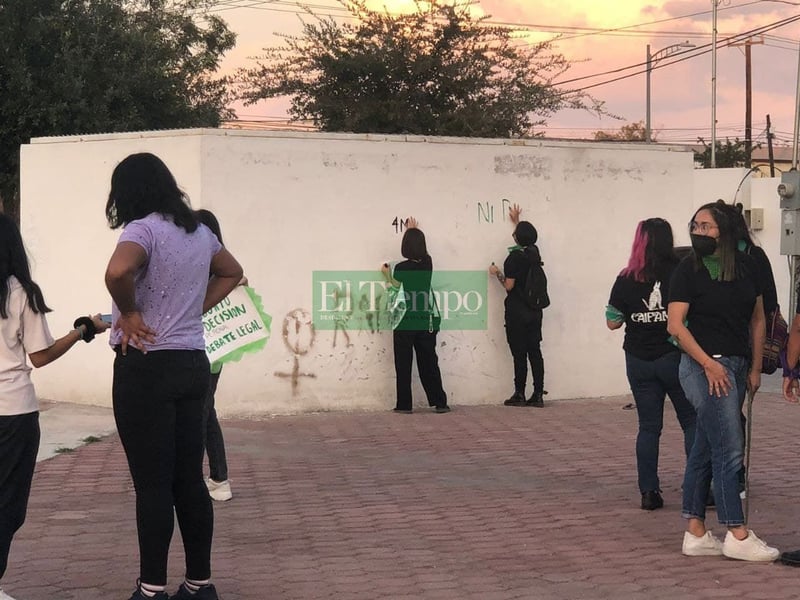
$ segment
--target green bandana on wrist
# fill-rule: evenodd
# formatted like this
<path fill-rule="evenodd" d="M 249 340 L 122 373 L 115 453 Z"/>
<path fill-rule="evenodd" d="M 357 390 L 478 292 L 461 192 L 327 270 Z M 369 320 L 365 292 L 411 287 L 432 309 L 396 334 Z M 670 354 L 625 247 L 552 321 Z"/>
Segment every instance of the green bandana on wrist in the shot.
<path fill-rule="evenodd" d="M 605 311 L 606 319 L 613 322 L 625 322 L 625 317 L 623 313 L 613 306 L 609 304 L 606 307 Z"/>

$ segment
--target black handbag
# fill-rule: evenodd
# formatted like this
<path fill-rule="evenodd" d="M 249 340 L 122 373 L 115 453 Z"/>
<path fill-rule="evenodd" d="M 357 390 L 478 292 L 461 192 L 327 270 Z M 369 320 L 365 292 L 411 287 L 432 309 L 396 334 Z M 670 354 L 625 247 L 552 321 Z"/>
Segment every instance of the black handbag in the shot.
<path fill-rule="evenodd" d="M 774 311 L 766 316 L 766 334 L 765 343 L 763 351 L 761 373 L 770 374 L 774 373 L 781 364 L 779 356 L 780 352 L 785 348 L 788 338 L 788 325 L 781 313 L 778 306 Z"/>

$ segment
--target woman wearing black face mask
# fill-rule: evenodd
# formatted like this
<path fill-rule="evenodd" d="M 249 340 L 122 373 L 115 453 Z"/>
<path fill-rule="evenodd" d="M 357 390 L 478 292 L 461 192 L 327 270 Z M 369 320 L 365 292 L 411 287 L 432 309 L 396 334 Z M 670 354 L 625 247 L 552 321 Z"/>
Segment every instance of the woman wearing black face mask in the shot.
<path fill-rule="evenodd" d="M 736 227 L 730 211 L 716 203 L 703 205 L 695 214 L 690 225 L 693 252 L 678 265 L 671 279 L 668 312 L 668 329 L 684 352 L 679 369 L 679 378 L 687 397 L 697 412 L 695 439 L 686 466 L 683 487 L 683 516 L 688 523 L 683 542 L 683 554 L 691 556 L 724 555 L 730 558 L 751 561 L 774 561 L 780 553 L 768 546 L 746 527 L 738 485 L 738 475 L 743 463 L 743 435 L 741 427 L 741 411 L 746 391 L 756 392 L 760 386 L 762 354 L 765 332 L 762 291 L 756 263 L 751 256 L 737 250 Z M 723 544 L 705 526 L 706 499 L 713 475 L 718 521 L 729 529 Z"/>

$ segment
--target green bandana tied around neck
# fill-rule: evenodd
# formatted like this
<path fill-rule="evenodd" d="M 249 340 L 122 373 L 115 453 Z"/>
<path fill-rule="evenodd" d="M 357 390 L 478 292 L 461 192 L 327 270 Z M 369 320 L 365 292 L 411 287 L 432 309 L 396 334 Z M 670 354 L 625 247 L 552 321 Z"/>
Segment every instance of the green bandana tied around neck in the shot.
<path fill-rule="evenodd" d="M 719 257 L 713 256 L 707 256 L 702 258 L 702 262 L 708 271 L 710 276 L 712 280 L 719 280 L 720 270 Z"/>
<path fill-rule="evenodd" d="M 524 250 L 524 247 L 520 245 L 513 245 L 515 246 L 511 246 L 507 249 L 509 253 L 510 253 L 516 250 Z"/>

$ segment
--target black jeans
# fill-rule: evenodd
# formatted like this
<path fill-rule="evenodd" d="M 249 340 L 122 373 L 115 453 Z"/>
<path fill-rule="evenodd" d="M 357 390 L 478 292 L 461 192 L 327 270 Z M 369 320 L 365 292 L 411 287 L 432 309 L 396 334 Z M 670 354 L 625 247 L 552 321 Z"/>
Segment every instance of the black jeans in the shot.
<path fill-rule="evenodd" d="M 513 359 L 514 371 L 514 382 L 515 392 L 524 395 L 527 381 L 527 365 L 530 361 L 533 381 L 533 394 L 542 394 L 544 390 L 544 362 L 540 347 L 542 318 L 542 314 L 539 310 L 533 317 L 525 320 L 514 318 L 511 314 L 506 313 L 506 336 Z"/>
<path fill-rule="evenodd" d="M 204 429 L 204 443 L 208 457 L 210 479 L 218 482 L 227 481 L 228 475 L 227 462 L 223 436 L 215 408 L 215 395 L 221 372 L 211 373 L 209 386 L 205 398 L 204 406 L 206 425 Z"/>
<path fill-rule="evenodd" d="M 204 351 L 176 350 L 152 351 L 145 354 L 129 347 L 127 357 L 118 353 L 114 362 L 113 395 L 114 416 L 127 459 L 136 493 L 136 512 L 140 558 L 140 578 L 142 582 L 157 585 L 166 585 L 168 555 L 176 514 L 183 539 L 186 563 L 186 578 L 204 581 L 210 577 L 210 556 L 213 531 L 213 509 L 203 478 L 203 409 L 205 396 L 209 386 L 209 364 Z"/>
<path fill-rule="evenodd" d="M 413 406 L 411 387 L 411 378 L 413 355 L 416 351 L 418 372 L 430 406 L 447 407 L 447 396 L 443 388 L 441 374 L 436 353 L 436 332 L 395 330 L 393 338 L 395 368 L 396 372 L 397 410 L 411 410 Z"/>
<path fill-rule="evenodd" d="M 0 579 L 6 571 L 12 537 L 25 521 L 28 502 L 40 439 L 39 412 L 34 412 L 20 415 L 0 416 Z"/>

